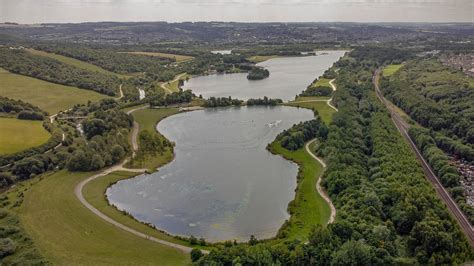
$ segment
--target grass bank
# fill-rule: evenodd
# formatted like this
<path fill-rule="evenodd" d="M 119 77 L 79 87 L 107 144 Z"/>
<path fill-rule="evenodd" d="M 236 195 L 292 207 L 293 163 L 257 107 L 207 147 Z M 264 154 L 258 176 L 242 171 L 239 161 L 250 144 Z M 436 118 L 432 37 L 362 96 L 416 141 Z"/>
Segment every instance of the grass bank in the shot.
<path fill-rule="evenodd" d="M 299 165 L 299 170 L 297 180 L 297 186 L 295 198 L 289 205 L 288 210 L 291 216 L 288 222 L 282 226 L 279 232 L 279 236 L 289 239 L 297 239 L 306 241 L 310 231 L 313 226 L 318 224 L 325 225 L 330 216 L 330 208 L 324 200 L 319 194 L 316 189 L 316 184 L 323 171 L 322 165 L 316 161 L 306 152 L 304 147 L 295 151 L 290 151 L 282 147 L 277 140 L 270 144 L 269 149 L 272 153 L 280 155 L 286 159 L 294 162 Z"/>
<path fill-rule="evenodd" d="M 64 265 L 92 264 L 96 265 L 100 264 L 119 265 L 127 264 L 150 265 L 186 265 L 189 261 L 188 255 L 177 250 L 136 236 L 120 229 L 103 220 L 84 207 L 74 195 L 74 188 L 82 180 L 89 177 L 92 173 L 73 173 L 65 171 L 62 171 L 42 176 L 34 186 L 28 187 L 28 190 L 23 192 L 22 203 L 16 210 L 20 218 L 21 223 L 42 255 L 53 264 Z"/>
<path fill-rule="evenodd" d="M 326 101 L 324 101 L 328 99 L 327 97 L 298 97 L 294 102 L 290 102 L 285 104 L 285 105 L 298 107 L 305 108 L 318 111 L 319 115 L 325 124 L 328 125 L 332 119 L 332 115 L 334 114 L 335 110 L 328 106 Z M 297 102 L 299 101 L 305 101 L 303 102 Z"/>
<path fill-rule="evenodd" d="M 262 56 L 258 55 L 256 56 L 252 56 L 246 59 L 254 63 L 258 63 L 262 62 L 275 58 L 280 57 L 277 55 L 270 55 Z"/>
<path fill-rule="evenodd" d="M 139 125 L 139 135 L 142 131 L 146 130 L 153 134 L 155 134 L 159 136 L 162 141 L 165 137 L 159 133 L 156 129 L 156 125 L 163 119 L 179 112 L 179 108 L 162 108 L 160 109 L 145 109 L 136 111 L 132 113 L 135 120 Z M 140 154 L 140 146 L 136 157 L 131 160 L 127 165 L 127 167 L 136 168 L 145 168 L 149 169 L 153 171 L 159 167 L 169 162 L 173 159 L 173 152 L 172 148 L 166 148 L 162 154 L 158 154 L 154 156 Z M 138 142 L 139 146 L 141 144 Z"/>
<path fill-rule="evenodd" d="M 403 65 L 404 64 L 390 64 L 392 65 L 387 65 L 383 70 L 382 75 L 385 77 L 391 76 L 392 75 L 400 69 Z"/>
<path fill-rule="evenodd" d="M 108 97 L 93 91 L 81 89 L 74 87 L 56 84 L 25 76 L 12 73 L 0 68 L 0 95 L 17 100 L 21 100 L 39 107 L 51 114 L 68 109 L 77 104 L 86 104 L 89 100 L 94 102 Z"/>
<path fill-rule="evenodd" d="M 30 148 L 42 145 L 47 142 L 51 135 L 42 125 L 42 121 L 21 120 L 14 118 L 0 118 L 0 155 L 15 153 Z"/>

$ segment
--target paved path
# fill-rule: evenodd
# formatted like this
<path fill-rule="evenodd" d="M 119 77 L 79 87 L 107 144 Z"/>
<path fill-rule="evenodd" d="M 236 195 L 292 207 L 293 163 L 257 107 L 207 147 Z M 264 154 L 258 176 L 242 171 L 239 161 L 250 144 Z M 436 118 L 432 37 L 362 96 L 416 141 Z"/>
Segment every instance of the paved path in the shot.
<path fill-rule="evenodd" d="M 387 108 L 395 125 L 402 136 L 406 139 L 421 165 L 426 178 L 431 182 L 440 198 L 445 203 L 453 217 L 456 219 L 472 247 L 474 247 L 474 231 L 472 226 L 467 218 L 457 205 L 440 181 L 424 158 L 411 138 L 408 134 L 409 125 L 394 108 L 389 101 L 386 100 L 380 90 L 379 85 L 379 78 L 381 69 L 377 69 L 374 74 L 372 80 L 378 98 Z"/>
<path fill-rule="evenodd" d="M 333 94 L 330 99 L 327 102 L 327 103 L 330 107 L 336 111 L 338 111 L 338 109 L 334 106 L 332 104 Z M 333 90 L 333 92 L 337 90 L 336 86 L 332 83 L 336 80 L 334 79 L 333 79 L 329 81 L 329 83 Z"/>
<path fill-rule="evenodd" d="M 119 89 L 120 96 L 115 99 L 118 100 L 119 100 L 123 98 L 124 96 L 122 89 L 122 85 L 124 84 L 120 84 Z"/>
<path fill-rule="evenodd" d="M 132 148 L 132 158 L 134 158 L 139 147 L 138 145 L 138 141 L 139 125 L 135 120 L 133 123 L 133 125 L 131 138 Z M 128 111 L 127 110 L 127 114 L 130 114 L 138 110 L 142 110 L 148 108 L 148 106 L 141 106 Z"/>

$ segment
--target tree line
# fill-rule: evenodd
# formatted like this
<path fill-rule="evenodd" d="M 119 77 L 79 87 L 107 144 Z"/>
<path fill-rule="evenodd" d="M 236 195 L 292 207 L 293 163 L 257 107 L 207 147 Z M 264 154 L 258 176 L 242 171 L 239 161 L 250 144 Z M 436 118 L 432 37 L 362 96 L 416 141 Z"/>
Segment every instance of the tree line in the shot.
<path fill-rule="evenodd" d="M 16 114 L 18 119 L 33 120 L 43 120 L 46 113 L 39 108 L 33 105 L 24 102 L 20 100 L 15 100 L 0 96 L 0 112 L 11 114 Z"/>
<path fill-rule="evenodd" d="M 29 76 L 43 80 L 59 84 L 78 87 L 79 88 L 91 90 L 111 96 L 115 96 L 121 80 L 114 76 L 78 68 L 47 57 L 32 54 L 23 50 L 14 50 L 6 48 L 0 48 L 0 66 L 14 73 Z"/>

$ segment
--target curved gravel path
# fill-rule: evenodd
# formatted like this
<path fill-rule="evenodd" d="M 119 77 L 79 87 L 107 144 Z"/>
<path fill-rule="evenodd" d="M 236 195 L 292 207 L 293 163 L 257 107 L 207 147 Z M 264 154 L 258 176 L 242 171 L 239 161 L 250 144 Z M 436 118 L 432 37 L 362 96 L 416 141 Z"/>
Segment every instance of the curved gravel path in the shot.
<path fill-rule="evenodd" d="M 327 224 L 331 224 L 335 221 L 336 213 L 336 208 L 327 194 L 321 186 L 322 174 L 321 174 L 318 179 L 317 183 L 316 184 L 316 188 L 318 192 L 321 196 L 328 204 L 330 207 L 331 212 L 330 217 L 327 223 Z M 318 157 L 311 151 L 309 147 L 312 143 L 316 141 L 318 139 L 314 139 L 306 143 L 305 148 L 308 154 L 316 160 L 322 165 L 324 169 L 326 168 L 326 164 L 325 163 L 322 159 Z"/>

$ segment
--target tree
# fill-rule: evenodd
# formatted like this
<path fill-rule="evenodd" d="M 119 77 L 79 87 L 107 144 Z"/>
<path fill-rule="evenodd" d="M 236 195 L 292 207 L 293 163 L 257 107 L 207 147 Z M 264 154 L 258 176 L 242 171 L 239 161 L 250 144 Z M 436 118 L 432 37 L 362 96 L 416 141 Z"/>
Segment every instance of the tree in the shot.
<path fill-rule="evenodd" d="M 191 261 L 194 262 L 198 261 L 203 255 L 202 251 L 199 249 L 193 248 L 195 249 L 192 249 L 190 254 L 191 258 Z"/>

